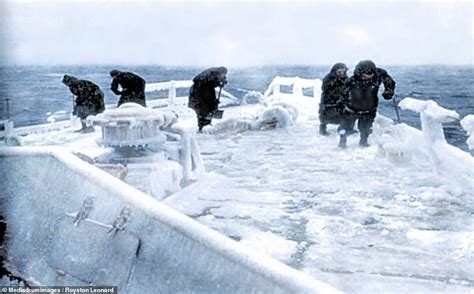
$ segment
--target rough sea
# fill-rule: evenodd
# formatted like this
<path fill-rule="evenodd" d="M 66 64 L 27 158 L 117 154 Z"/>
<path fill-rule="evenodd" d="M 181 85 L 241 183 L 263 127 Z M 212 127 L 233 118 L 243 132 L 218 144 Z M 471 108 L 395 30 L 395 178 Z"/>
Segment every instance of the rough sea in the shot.
<path fill-rule="evenodd" d="M 109 90 L 111 79 L 108 73 L 113 69 L 134 72 L 143 77 L 149 83 L 164 81 L 191 79 L 205 68 L 186 67 L 139 66 L 93 66 L 0 66 L 0 119 L 5 119 L 7 115 L 5 100 L 9 99 L 10 117 L 14 122 L 16 126 L 25 126 L 47 122 L 48 113 L 65 110 L 69 112 L 72 108 L 72 96 L 68 90 L 61 82 L 63 74 L 73 75 L 79 78 L 91 80 L 100 86 L 105 93 L 107 105 L 117 103 L 118 98 Z M 396 81 L 397 85 L 395 99 L 399 101 L 408 96 L 420 99 L 432 99 L 443 107 L 457 111 L 461 117 L 474 113 L 474 66 L 442 66 L 428 65 L 426 66 L 383 66 Z M 275 76 L 298 76 L 302 78 L 323 78 L 332 65 L 324 66 L 264 66 L 244 68 L 229 68 L 227 91 L 240 98 L 244 96 L 249 90 L 264 92 Z M 445 132 L 448 142 L 463 149 L 467 150 L 465 133 L 458 122 L 445 125 Z M 393 101 L 385 101 L 381 98 L 379 113 L 396 120 Z M 400 111 L 401 121 L 416 127 L 420 127 L 419 116 L 415 113 L 407 111 Z M 185 89 L 180 91 L 178 95 L 186 95 Z M 282 92 L 291 90 L 283 87 Z M 157 97 L 148 95 L 148 98 Z"/>

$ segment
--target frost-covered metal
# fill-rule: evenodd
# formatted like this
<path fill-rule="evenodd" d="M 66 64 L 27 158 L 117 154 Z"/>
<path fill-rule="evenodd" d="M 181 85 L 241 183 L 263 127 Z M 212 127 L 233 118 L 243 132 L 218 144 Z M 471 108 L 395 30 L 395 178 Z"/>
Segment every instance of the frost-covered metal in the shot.
<path fill-rule="evenodd" d="M 8 240 L 5 245 L 8 256 L 5 266 L 11 273 L 21 277 L 31 285 L 116 285 L 121 293 L 339 293 L 331 287 L 272 259 L 256 254 L 235 242 L 187 217 L 59 148 L 22 147 L 18 148 L 5 148 L 0 150 L 0 182 L 3 191 L 1 211 L 7 223 Z"/>
<path fill-rule="evenodd" d="M 169 111 L 158 110 L 146 108 L 135 103 L 125 103 L 119 108 L 107 110 L 95 116 L 89 116 L 87 120 L 89 124 L 101 126 L 102 130 L 102 138 L 98 141 L 99 145 L 116 147 L 133 146 L 145 146 L 149 145 L 160 146 L 164 144 L 166 137 L 162 131 L 178 120 L 176 115 Z"/>

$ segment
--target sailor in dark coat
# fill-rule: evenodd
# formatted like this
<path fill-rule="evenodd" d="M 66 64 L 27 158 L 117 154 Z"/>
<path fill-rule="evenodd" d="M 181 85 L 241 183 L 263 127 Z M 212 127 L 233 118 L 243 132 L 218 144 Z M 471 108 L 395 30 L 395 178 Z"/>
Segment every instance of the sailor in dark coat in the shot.
<path fill-rule="evenodd" d="M 73 114 L 77 116 L 81 119 L 82 127 L 82 131 L 93 131 L 92 127 L 87 128 L 85 123 L 85 119 L 90 115 L 94 115 L 103 112 L 105 109 L 104 94 L 98 86 L 92 82 L 87 80 L 80 80 L 72 76 L 64 75 L 62 82 L 67 86 L 71 92 L 75 97 L 75 101 L 74 105 Z"/>
<path fill-rule="evenodd" d="M 137 103 L 145 107 L 146 107 L 145 92 L 145 80 L 139 76 L 133 73 L 129 72 L 122 72 L 118 70 L 111 70 L 110 75 L 113 79 L 111 86 L 111 90 L 117 95 L 121 96 L 118 102 L 118 107 L 124 103 L 131 102 Z M 119 92 L 118 88 L 119 84 L 122 89 Z"/>
<path fill-rule="evenodd" d="M 193 84 L 190 89 L 188 105 L 191 108 L 196 112 L 198 119 L 198 123 L 199 131 L 201 131 L 203 127 L 211 123 L 213 113 L 217 110 L 219 102 L 216 97 L 215 88 L 218 87 L 223 88 L 227 83 L 227 69 L 224 67 L 214 67 L 206 70 L 197 75 L 193 80 Z"/>
<path fill-rule="evenodd" d="M 319 114 L 320 126 L 319 130 L 321 135 L 328 135 L 327 130 L 327 124 L 339 124 L 341 119 L 342 109 L 340 109 L 341 104 L 337 102 L 344 100 L 344 96 L 347 95 L 347 88 L 346 84 L 348 67 L 343 63 L 336 63 L 331 69 L 329 73 L 324 78 L 322 84 L 322 93 L 319 108 Z"/>
<path fill-rule="evenodd" d="M 340 137 L 339 147 L 345 148 L 347 138 L 354 126 L 356 120 L 358 120 L 358 127 L 360 134 L 360 140 L 359 145 L 363 147 L 368 147 L 368 138 L 372 130 L 372 126 L 376 115 L 378 104 L 378 93 L 380 85 L 383 83 L 384 87 L 383 98 L 387 100 L 392 99 L 395 89 L 395 82 L 385 70 L 381 68 L 377 68 L 373 61 L 365 60 L 360 62 L 355 68 L 353 76 L 347 81 L 347 85 L 349 93 L 342 102 L 344 103 L 344 112 L 339 129 Z"/>

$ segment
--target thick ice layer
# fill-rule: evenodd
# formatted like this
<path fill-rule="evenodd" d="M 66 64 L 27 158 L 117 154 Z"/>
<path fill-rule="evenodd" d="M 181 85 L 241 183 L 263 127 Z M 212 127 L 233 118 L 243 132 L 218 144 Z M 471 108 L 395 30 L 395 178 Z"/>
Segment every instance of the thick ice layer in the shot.
<path fill-rule="evenodd" d="M 418 161 L 424 160 L 429 162 L 434 172 L 442 176 L 446 180 L 451 180 L 453 186 L 459 185 L 456 189 L 470 193 L 474 193 L 474 158 L 468 153 L 464 152 L 458 148 L 447 144 L 444 134 L 442 123 L 449 122 L 458 119 L 459 115 L 455 112 L 441 107 L 433 101 L 426 101 L 410 98 L 406 98 L 400 102 L 401 109 L 408 109 L 420 113 L 420 117 L 422 128 L 421 132 L 405 125 L 389 126 L 387 124 L 383 130 L 391 135 L 388 145 L 381 143 L 382 139 L 379 142 L 383 147 L 388 146 L 384 149 L 392 154 L 398 150 L 405 156 L 413 157 Z"/>
<path fill-rule="evenodd" d="M 280 102 L 278 103 L 272 103 L 269 107 L 262 106 L 240 107 L 239 109 L 241 113 L 237 114 L 234 109 L 226 109 L 224 113 L 224 120 L 215 122 L 213 125 L 206 126 L 203 130 L 204 133 L 209 134 L 218 134 L 242 132 L 250 130 L 260 130 L 278 128 L 285 128 L 294 124 L 298 117 L 298 110 L 290 104 Z"/>
<path fill-rule="evenodd" d="M 263 99 L 264 97 L 262 93 L 257 91 L 249 91 L 242 97 L 242 101 L 241 104 L 243 105 L 250 104 L 254 104 L 263 102 Z"/>
<path fill-rule="evenodd" d="M 297 108 L 300 121 L 314 120 L 317 116 L 321 93 L 321 87 L 322 81 L 318 79 L 310 80 L 312 79 L 304 79 L 297 77 L 282 77 L 276 76 L 269 86 L 264 95 L 264 102 L 268 104 L 281 103 L 292 105 L 292 106 Z M 293 86 L 293 93 L 289 94 L 280 92 L 280 85 Z M 303 94 L 303 88 L 312 88 L 313 92 L 313 96 L 307 96 Z"/>
<path fill-rule="evenodd" d="M 59 111 L 57 111 L 53 113 L 48 112 L 47 115 L 48 115 L 47 120 L 48 123 L 53 123 L 57 121 L 65 120 L 69 118 L 69 114 L 67 111 L 63 110 Z"/>
<path fill-rule="evenodd" d="M 109 109 L 101 113 L 94 116 L 89 116 L 87 119 L 88 124 L 101 126 L 102 130 L 102 137 L 98 142 L 100 145 L 107 146 L 121 147 L 126 146 L 153 146 L 155 149 L 161 147 L 166 141 L 166 136 L 163 132 L 163 129 L 167 128 L 177 121 L 177 117 L 171 110 L 158 110 L 146 108 L 136 103 L 126 103 L 115 109 Z"/>
<path fill-rule="evenodd" d="M 321 79 L 307 79 L 296 77 L 284 77 L 277 76 L 273 80 L 268 87 L 264 94 L 264 97 L 268 97 L 272 95 L 280 95 L 280 86 L 293 86 L 293 94 L 296 96 L 303 96 L 303 88 L 313 88 L 313 97 L 318 98 L 320 97 L 320 91 L 322 83 Z"/>
<path fill-rule="evenodd" d="M 473 150 L 474 150 L 474 116 L 473 114 L 469 114 L 471 115 L 468 115 L 461 120 L 461 124 L 468 134 L 469 138 L 468 137 L 467 143 L 470 149 Z"/>
<path fill-rule="evenodd" d="M 218 136 L 202 135 L 198 138 L 208 174 L 206 178 L 165 200 L 170 205 L 256 250 L 316 276 L 350 293 L 433 293 L 467 293 L 474 289 L 474 274 L 472 267 L 474 252 L 471 244 L 474 237 L 472 212 L 474 205 L 470 188 L 468 171 L 470 155 L 442 142 L 433 146 L 437 154 L 445 154 L 435 169 L 424 146 L 422 132 L 403 124 L 394 125 L 391 120 L 378 116 L 369 142 L 372 146 L 366 149 L 359 148 L 357 135 L 349 137 L 347 150 L 337 149 L 338 137 L 335 132 L 335 126 L 330 126 L 330 137 L 323 137 L 317 134 L 317 100 L 309 97 L 298 100 L 288 95 L 269 99 L 282 100 L 295 106 L 300 114 L 296 124 L 284 129 L 222 134 Z M 255 117 L 249 111 L 239 114 L 250 119 Z"/>
<path fill-rule="evenodd" d="M 95 116 L 89 116 L 88 120 L 91 124 L 93 123 L 99 125 L 107 125 L 121 123 L 129 123 L 132 127 L 147 123 L 157 122 L 157 127 L 166 127 L 176 122 L 177 118 L 171 111 L 165 111 L 152 109 L 143 107 L 135 103 L 125 103 L 118 108 L 105 110 L 103 113 L 98 114 Z"/>
<path fill-rule="evenodd" d="M 217 233 L 201 225 L 62 150 L 41 148 L 0 149 L 0 183 L 3 189 L 1 212 L 6 221 L 8 238 L 5 245 L 9 260 L 5 265 L 9 271 L 34 285 L 116 285 L 122 293 L 191 293 L 338 293 L 330 287 L 264 256 L 259 256 Z"/>

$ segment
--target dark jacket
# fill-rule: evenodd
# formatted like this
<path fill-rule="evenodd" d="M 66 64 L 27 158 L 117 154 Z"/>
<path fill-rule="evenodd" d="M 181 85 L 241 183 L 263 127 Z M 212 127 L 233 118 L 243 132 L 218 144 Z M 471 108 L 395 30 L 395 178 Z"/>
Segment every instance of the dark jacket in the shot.
<path fill-rule="evenodd" d="M 227 79 L 220 79 L 220 73 L 227 73 L 227 69 L 223 67 L 214 67 L 206 70 L 197 75 L 193 80 L 193 85 L 190 89 L 188 106 L 196 111 L 199 115 L 204 116 L 216 110 L 218 106 L 218 102 L 216 97 L 215 88 L 218 87 L 223 87 L 227 83 Z"/>
<path fill-rule="evenodd" d="M 145 94 L 145 80 L 139 76 L 133 73 L 129 72 L 119 72 L 113 79 L 111 86 L 111 90 L 117 95 L 121 95 L 120 100 L 119 98 L 118 106 L 124 103 L 129 102 L 134 102 L 146 107 Z M 122 91 L 117 90 L 119 85 L 122 87 Z"/>
<path fill-rule="evenodd" d="M 349 93 L 344 102 L 352 110 L 362 112 L 376 111 L 378 104 L 378 93 L 380 85 L 383 83 L 384 87 L 383 97 L 388 100 L 393 97 L 395 89 L 395 81 L 388 75 L 387 71 L 381 68 L 377 68 L 373 62 L 369 60 L 365 60 L 360 62 L 355 68 L 353 76 L 347 81 L 347 85 Z M 362 79 L 362 74 L 373 74 L 372 78 L 366 80 Z"/>
<path fill-rule="evenodd" d="M 340 78 L 336 75 L 336 71 L 340 69 L 348 69 L 344 63 L 336 63 L 331 69 L 331 70 L 324 78 L 322 84 L 322 93 L 321 97 L 320 108 L 334 107 L 339 100 L 344 100 L 344 96 L 348 94 L 346 86 L 347 77 Z"/>
<path fill-rule="evenodd" d="M 76 78 L 71 76 L 65 75 L 63 79 L 63 83 L 68 87 L 72 94 L 76 96 L 73 114 L 78 114 L 78 112 L 81 112 L 79 116 L 81 117 L 83 116 L 92 115 L 103 112 L 105 110 L 104 95 L 99 86 L 92 82 L 87 80 L 80 80 Z"/>

